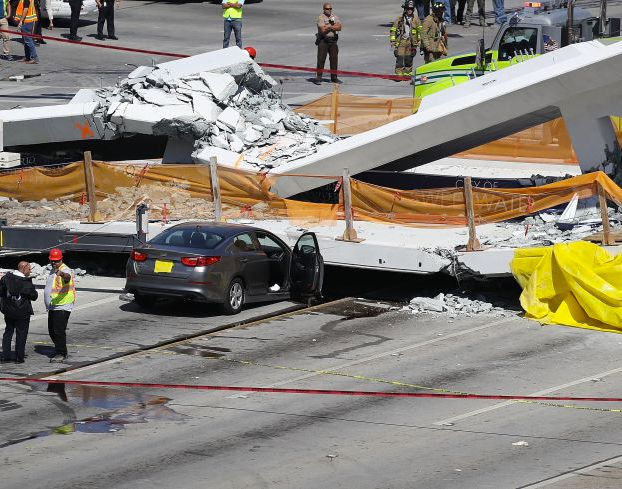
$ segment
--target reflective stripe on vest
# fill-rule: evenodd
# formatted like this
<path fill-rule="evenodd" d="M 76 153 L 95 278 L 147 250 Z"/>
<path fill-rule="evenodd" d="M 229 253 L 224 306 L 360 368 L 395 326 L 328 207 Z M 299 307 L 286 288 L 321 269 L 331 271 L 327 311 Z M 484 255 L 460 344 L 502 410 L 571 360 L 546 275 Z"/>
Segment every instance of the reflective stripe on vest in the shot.
<path fill-rule="evenodd" d="M 70 273 L 71 278 L 69 282 L 65 283 L 61 276 L 55 276 L 52 286 L 50 297 L 50 302 L 52 306 L 60 306 L 75 303 L 75 287 L 73 274 Z M 67 266 L 63 264 L 60 269 L 61 271 L 68 270 Z"/>
<path fill-rule="evenodd" d="M 242 7 L 236 8 L 231 7 L 223 10 L 223 16 L 226 20 L 228 18 L 237 20 L 242 18 Z"/>
<path fill-rule="evenodd" d="M 31 0 L 28 10 L 24 19 L 22 23 L 30 23 L 35 22 L 38 20 L 34 4 L 34 0 Z M 14 15 L 14 18 L 18 23 L 20 20 L 23 12 L 24 6 L 23 7 L 24 0 L 20 0 Z"/>

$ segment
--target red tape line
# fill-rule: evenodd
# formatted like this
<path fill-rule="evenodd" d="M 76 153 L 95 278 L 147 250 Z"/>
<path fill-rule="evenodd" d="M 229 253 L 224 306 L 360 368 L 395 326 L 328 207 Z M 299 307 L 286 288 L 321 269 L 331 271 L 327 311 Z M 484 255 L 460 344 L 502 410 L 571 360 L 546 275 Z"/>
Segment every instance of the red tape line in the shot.
<path fill-rule="evenodd" d="M 185 58 L 191 56 L 183 54 L 149 50 L 119 46 L 115 46 L 107 45 L 85 41 L 74 41 L 67 39 L 63 39 L 56 37 L 33 34 L 3 29 L 0 29 L 0 32 L 17 35 L 77 45 L 81 45 L 105 49 L 155 55 L 168 57 Z M 321 69 L 288 65 L 258 63 L 261 67 L 266 68 L 281 69 L 293 71 L 314 72 L 312 73 L 320 72 L 324 74 L 330 74 L 371 78 L 377 78 L 404 81 L 412 79 L 407 76 L 352 71 Z"/>
<path fill-rule="evenodd" d="M 195 385 L 185 384 L 163 384 L 128 382 L 99 381 L 68 380 L 29 378 L 0 378 L 0 382 L 23 382 L 99 386 L 151 388 L 223 391 L 299 394 L 357 396 L 380 397 L 434 398 L 451 399 L 496 400 L 519 400 L 591 402 L 622 402 L 622 398 L 584 397 L 562 397 L 540 396 L 466 394 L 438 393 L 388 392 L 372 391 L 354 391 L 310 389 L 275 388 L 236 386 Z"/>

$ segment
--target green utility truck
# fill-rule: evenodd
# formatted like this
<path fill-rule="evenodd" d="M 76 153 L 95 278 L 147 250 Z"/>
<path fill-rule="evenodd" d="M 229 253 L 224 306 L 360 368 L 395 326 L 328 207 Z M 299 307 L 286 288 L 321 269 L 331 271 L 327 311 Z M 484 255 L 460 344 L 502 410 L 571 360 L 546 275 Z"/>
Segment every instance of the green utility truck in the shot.
<path fill-rule="evenodd" d="M 484 50 L 484 40 L 480 39 L 477 51 L 443 58 L 417 68 L 413 76 L 415 100 L 482 75 L 487 72 L 502 69 L 573 43 L 602 38 L 614 38 L 620 36 L 620 18 L 603 18 L 595 17 L 586 9 L 547 2 L 526 2 L 524 8 L 518 11 L 505 23 L 499 29 L 490 48 Z"/>

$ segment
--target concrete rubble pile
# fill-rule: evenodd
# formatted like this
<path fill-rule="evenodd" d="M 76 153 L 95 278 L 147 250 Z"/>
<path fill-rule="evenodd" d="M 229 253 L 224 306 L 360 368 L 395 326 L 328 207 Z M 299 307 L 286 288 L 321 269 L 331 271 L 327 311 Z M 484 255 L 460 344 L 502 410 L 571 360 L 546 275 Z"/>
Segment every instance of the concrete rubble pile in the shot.
<path fill-rule="evenodd" d="M 179 188 L 160 184 L 151 184 L 138 187 L 117 187 L 115 193 L 98 202 L 97 208 L 102 220 L 134 219 L 135 205 L 140 202 L 146 202 L 150 207 L 150 215 L 155 218 L 161 218 L 166 207 L 166 216 L 168 220 L 193 218 L 200 219 L 213 219 L 213 204 L 207 199 L 193 197 L 190 193 Z M 65 221 L 86 221 L 89 215 L 89 203 L 81 203 L 58 199 L 51 201 L 42 198 L 40 201 L 28 201 L 20 202 L 13 200 L 0 200 L 0 213 L 7 221 L 9 225 L 32 224 L 55 224 Z"/>
<path fill-rule="evenodd" d="M 42 266 L 37 263 L 33 262 L 30 265 L 30 275 L 35 283 L 45 282 L 48 276 L 52 270 L 52 265 L 48 263 L 46 266 Z M 79 277 L 83 277 L 87 275 L 86 271 L 81 268 L 73 268 L 73 274 L 77 282 L 79 281 Z"/>
<path fill-rule="evenodd" d="M 496 317 L 507 317 L 516 314 L 516 312 L 495 306 L 483 298 L 479 299 L 472 299 L 451 294 L 445 294 L 441 293 L 433 298 L 425 297 L 416 297 L 411 300 L 408 306 L 404 306 L 404 310 L 412 312 L 414 314 L 428 314 L 443 313 L 450 319 L 456 319 L 458 315 L 463 316 L 470 317 L 475 314 L 485 314 Z"/>
<path fill-rule="evenodd" d="M 259 170 L 269 168 L 313 154 L 318 146 L 331 143 L 338 139 L 325 127 L 310 118 L 296 114 L 283 102 L 273 88 L 277 83 L 258 66 L 245 52 L 236 47 L 149 67 L 138 67 L 116 86 L 78 94 L 74 103 L 89 99 L 100 103 L 93 115 L 98 129 L 105 139 L 113 139 L 137 133 L 169 137 L 163 161 L 172 163 L 207 162 L 211 156 L 217 156 L 219 164 L 240 166 L 247 169 Z"/>
<path fill-rule="evenodd" d="M 530 216 L 519 222 L 512 222 L 498 223 L 495 227 L 495 232 L 478 236 L 481 244 L 486 247 L 503 248 L 512 248 L 542 246 L 549 246 L 554 244 L 579 240 L 598 232 L 602 232 L 602 223 L 598 209 L 594 214 L 585 216 L 572 222 L 566 223 L 559 221 L 559 216 L 551 212 L 545 212 L 534 216 Z M 622 222 L 622 212 L 609 208 L 608 212 L 610 224 L 616 229 Z M 468 232 L 464 231 L 465 237 Z"/>

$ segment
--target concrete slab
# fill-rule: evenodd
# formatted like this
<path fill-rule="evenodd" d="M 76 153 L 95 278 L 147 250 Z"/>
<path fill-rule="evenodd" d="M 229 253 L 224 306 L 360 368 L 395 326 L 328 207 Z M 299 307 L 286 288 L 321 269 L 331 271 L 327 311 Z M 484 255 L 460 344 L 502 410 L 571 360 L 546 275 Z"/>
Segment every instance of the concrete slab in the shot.
<path fill-rule="evenodd" d="M 210 122 L 215 122 L 218 118 L 222 111 L 220 107 L 214 103 L 210 97 L 206 95 L 197 94 L 193 94 L 192 99 L 193 108 L 194 112 Z"/>
<path fill-rule="evenodd" d="M 232 75 L 207 72 L 202 72 L 200 75 L 204 83 L 208 86 L 210 91 L 215 98 L 222 102 L 226 101 L 238 91 L 238 87 Z"/>

